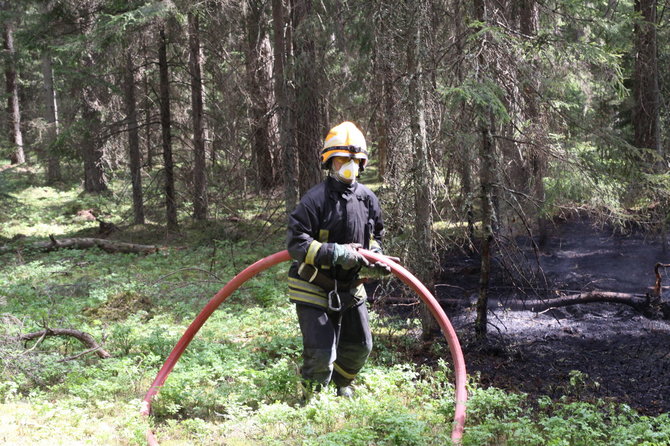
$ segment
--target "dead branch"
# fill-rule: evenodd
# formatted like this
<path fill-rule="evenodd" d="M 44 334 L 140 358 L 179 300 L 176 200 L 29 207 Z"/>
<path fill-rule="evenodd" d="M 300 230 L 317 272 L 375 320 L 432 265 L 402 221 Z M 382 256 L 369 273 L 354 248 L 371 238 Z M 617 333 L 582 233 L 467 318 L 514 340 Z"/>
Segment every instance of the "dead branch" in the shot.
<path fill-rule="evenodd" d="M 73 360 L 90 353 L 100 351 L 100 347 L 95 347 L 97 348 L 91 348 L 83 351 L 77 354 L 61 359 L 56 362 L 65 362 Z"/>
<path fill-rule="evenodd" d="M 42 342 L 45 338 L 47 334 L 47 331 L 45 330 L 44 329 L 43 333 L 30 349 L 26 350 L 20 354 L 24 355 L 36 349 Z"/>
<path fill-rule="evenodd" d="M 50 242 L 40 242 L 33 244 L 33 248 L 47 252 L 62 249 L 88 249 L 97 247 L 109 253 L 127 253 L 148 254 L 157 252 L 160 248 L 154 245 L 143 245 L 97 238 L 65 238 L 57 240 L 53 235 L 49 235 Z"/>
<path fill-rule="evenodd" d="M 154 253 L 165 248 L 153 245 L 146 245 L 129 243 L 98 238 L 68 238 L 56 239 L 54 235 L 49 235 L 49 241 L 40 242 L 36 242 L 30 245 L 25 245 L 21 244 L 17 246 L 13 244 L 9 244 L 0 246 L 0 254 L 15 251 L 20 252 L 22 248 L 26 248 L 47 252 L 63 249 L 84 249 L 99 248 L 110 253 L 126 253 L 147 254 Z"/>
<path fill-rule="evenodd" d="M 47 329 L 20 335 L 14 339 L 21 341 L 29 341 L 35 339 L 42 339 L 48 336 L 68 336 L 76 338 L 92 351 L 95 351 L 98 356 L 103 359 L 110 358 L 111 356 L 108 352 L 101 347 L 90 334 L 78 330 L 70 329 L 53 329 L 47 328 Z"/>

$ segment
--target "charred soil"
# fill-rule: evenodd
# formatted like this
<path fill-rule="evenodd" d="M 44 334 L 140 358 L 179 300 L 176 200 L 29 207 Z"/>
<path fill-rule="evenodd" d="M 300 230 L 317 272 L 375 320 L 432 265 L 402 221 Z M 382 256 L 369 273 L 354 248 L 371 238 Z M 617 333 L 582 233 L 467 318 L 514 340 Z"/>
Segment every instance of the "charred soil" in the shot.
<path fill-rule="evenodd" d="M 590 401 L 601 399 L 625 403 L 645 414 L 654 415 L 670 410 L 670 321 L 649 319 L 632 308 L 624 305 L 603 303 L 583 304 L 551 309 L 540 313 L 526 310 L 518 305 L 519 301 L 532 298 L 550 299 L 555 295 L 595 290 L 646 294 L 655 283 L 654 267 L 657 262 L 670 263 L 670 252 L 665 251 L 658 237 L 651 237 L 641 233 L 616 234 L 608 227 L 595 227 L 584 218 L 558 222 L 546 246 L 537 253 L 527 245 L 523 250 L 528 260 L 525 277 L 533 276 L 543 286 L 524 288 L 520 276 L 510 279 L 510 269 L 498 257 L 491 285 L 489 320 L 489 342 L 485 345 L 471 341 L 475 316 L 473 304 L 477 297 L 479 276 L 478 259 L 461 256 L 449 256 L 437 290 L 438 297 L 464 303 L 445 309 L 462 341 L 468 374 L 479 374 L 481 384 L 529 394 L 532 400 L 542 395 L 554 398 L 565 396 L 572 399 Z M 669 278 L 662 284 L 670 285 Z"/>

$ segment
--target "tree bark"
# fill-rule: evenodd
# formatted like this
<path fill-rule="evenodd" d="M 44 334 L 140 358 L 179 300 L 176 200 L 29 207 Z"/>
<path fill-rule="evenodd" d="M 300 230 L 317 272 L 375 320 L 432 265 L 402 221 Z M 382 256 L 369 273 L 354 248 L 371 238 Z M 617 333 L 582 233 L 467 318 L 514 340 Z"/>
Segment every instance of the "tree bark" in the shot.
<path fill-rule="evenodd" d="M 154 155 L 152 124 L 152 116 L 153 102 L 150 95 L 151 89 L 148 69 L 143 76 L 144 96 L 144 118 L 145 134 L 146 156 L 146 166 L 150 171 L 152 168 L 154 163 L 153 159 Z"/>
<path fill-rule="evenodd" d="M 635 0 L 635 11 L 641 15 L 634 27 L 635 41 L 635 59 L 634 88 L 635 105 L 633 117 L 634 137 L 634 145 L 639 148 L 650 149 L 658 155 L 663 157 L 660 134 L 660 98 L 657 47 L 657 0 Z M 642 157 L 646 160 L 653 160 L 653 154 Z"/>
<path fill-rule="evenodd" d="M 76 79 L 80 97 L 81 115 L 83 123 L 81 127 L 81 151 L 84 163 L 84 191 L 91 193 L 100 193 L 108 190 L 106 175 L 103 166 L 105 155 L 103 141 L 101 137 L 102 117 L 104 106 L 100 99 L 103 93 L 100 83 L 95 81 L 98 74 L 96 70 L 98 66 L 98 54 L 95 53 L 93 44 L 89 40 L 84 45 L 80 63 L 82 69 L 81 75 Z M 76 21 L 82 37 L 91 32 L 94 27 L 95 18 L 92 3 L 83 3 L 76 11 Z"/>
<path fill-rule="evenodd" d="M 177 211 L 175 193 L 174 172 L 172 151 L 171 122 L 169 82 L 168 64 L 167 57 L 167 40 L 165 31 L 162 27 L 159 32 L 159 62 L 160 84 L 159 90 L 160 116 L 162 135 L 163 160 L 164 164 L 164 189 L 166 204 L 166 217 L 168 230 L 178 230 Z"/>
<path fill-rule="evenodd" d="M 10 157 L 11 164 L 19 164 L 25 162 L 25 158 L 21 128 L 20 109 L 17 80 L 16 59 L 13 36 L 13 25 L 9 19 L 6 19 L 4 24 L 3 37 L 3 45 L 5 53 L 5 73 L 6 85 L 9 140 L 13 146 L 14 150 Z"/>
<path fill-rule="evenodd" d="M 47 124 L 47 128 L 44 147 L 46 152 L 47 166 L 46 180 L 48 184 L 54 184 L 62 179 L 60 160 L 55 150 L 55 145 L 59 132 L 59 124 L 57 100 L 54 84 L 53 69 L 51 56 L 48 49 L 43 49 L 41 56 L 41 65 L 43 77 L 44 102 L 45 106 L 45 117 Z M 48 13 L 48 4 L 46 1 L 42 7 L 43 13 Z"/>
<path fill-rule="evenodd" d="M 374 22 L 374 79 L 372 87 L 375 92 L 374 96 L 377 102 L 375 106 L 376 114 L 373 118 L 376 125 L 376 132 L 377 142 L 376 153 L 379 179 L 384 182 L 394 175 L 389 170 L 393 149 L 392 134 L 394 115 L 395 94 L 393 62 L 395 55 L 393 42 L 388 37 L 389 29 L 388 22 L 390 12 L 386 8 L 385 4 L 381 2 L 378 9 L 373 12 Z"/>
<path fill-rule="evenodd" d="M 283 160 L 285 204 L 287 214 L 293 211 L 297 204 L 299 194 L 297 164 L 298 159 L 294 142 L 293 119 L 292 109 L 289 105 L 289 83 L 287 77 L 287 45 L 289 41 L 286 37 L 285 8 L 283 0 L 272 0 L 274 51 L 274 88 L 276 100 L 279 126 L 279 141 L 280 151 L 283 155 Z"/>
<path fill-rule="evenodd" d="M 194 217 L 198 221 L 206 220 L 208 211 L 206 154 L 204 124 L 203 88 L 202 83 L 202 70 L 199 23 L 197 12 L 190 12 L 188 16 L 189 32 L 189 67 L 191 79 L 191 95 L 194 161 L 193 171 L 194 193 L 193 191 Z"/>
<path fill-rule="evenodd" d="M 492 127 L 491 121 L 482 125 L 481 131 L 482 139 L 480 149 L 480 176 L 482 219 L 482 229 L 480 253 L 481 257 L 481 266 L 479 292 L 477 303 L 477 316 L 475 324 L 475 332 L 478 338 L 485 339 L 487 332 L 488 298 L 491 264 L 491 247 L 494 236 L 494 212 L 492 200 L 494 171 L 495 147 L 491 131 Z"/>
<path fill-rule="evenodd" d="M 496 215 L 494 187 L 496 176 L 495 155 L 496 149 L 493 134 L 496 124 L 493 110 L 485 104 L 477 109 L 479 128 L 481 139 L 479 150 L 479 171 L 480 187 L 481 221 L 482 230 L 480 250 L 481 260 L 481 267 L 478 299 L 476 304 L 477 314 L 475 325 L 475 335 L 482 341 L 486 339 L 488 319 L 488 298 L 491 264 L 491 252 L 494 239 L 496 224 Z M 483 33 L 478 58 L 480 82 L 484 81 L 485 71 L 488 65 L 487 52 L 487 33 Z M 488 4 L 487 0 L 476 0 L 474 5 L 477 20 L 483 23 L 487 23 L 489 14 L 487 10 Z"/>
<path fill-rule="evenodd" d="M 125 55 L 124 88 L 125 96 L 124 94 L 126 113 L 131 179 L 132 187 L 134 223 L 140 225 L 145 223 L 142 186 L 141 171 L 141 156 L 136 101 L 136 91 L 135 68 L 133 62 L 133 51 L 127 50 Z"/>
<path fill-rule="evenodd" d="M 82 143 L 81 150 L 84 163 L 84 191 L 91 193 L 98 193 L 108 191 L 107 181 L 103 166 L 105 153 L 104 152 L 103 142 L 100 137 L 100 131 L 102 126 L 101 117 L 103 107 L 97 96 L 93 83 L 84 81 L 81 85 L 81 96 L 82 116 L 84 123 L 82 134 Z M 89 74 L 92 72 L 95 62 L 92 54 L 86 53 L 83 59 L 82 64 L 86 69 Z"/>
<path fill-rule="evenodd" d="M 458 164 L 457 168 L 461 178 L 461 208 L 466 220 L 468 237 L 470 248 L 474 250 L 475 232 L 474 204 L 476 197 L 474 182 L 473 178 L 476 164 L 476 147 L 462 136 L 455 142 Z M 458 59 L 466 60 L 468 56 L 464 46 L 467 34 L 465 26 L 469 19 L 466 12 L 468 0 L 457 0 L 454 5 L 456 21 L 455 35 L 456 34 L 455 46 Z M 457 125 L 466 128 L 468 122 L 472 116 L 464 102 L 460 106 L 460 121 Z M 465 67 L 461 64 L 457 64 L 455 75 L 459 86 L 465 83 Z"/>
<path fill-rule="evenodd" d="M 549 222 L 544 214 L 545 190 L 543 179 L 547 169 L 547 160 L 542 145 L 544 140 L 541 136 L 539 106 L 538 102 L 540 83 L 538 78 L 532 77 L 522 80 L 528 85 L 520 88 L 524 101 L 524 118 L 529 123 L 528 136 L 535 144 L 528 149 L 529 154 L 532 186 L 532 195 L 539 209 L 536 219 L 539 243 L 541 247 L 545 245 L 548 238 Z M 519 30 L 525 38 L 532 39 L 537 36 L 539 17 L 537 0 L 522 0 L 519 6 Z"/>
<path fill-rule="evenodd" d="M 435 270 L 435 260 L 433 256 L 432 217 L 433 195 L 433 178 L 430 160 L 425 117 L 424 82 L 422 59 L 424 55 L 424 33 L 427 27 L 426 15 L 428 6 L 424 0 L 420 0 L 412 5 L 412 10 L 407 10 L 412 24 L 408 41 L 407 54 L 407 71 L 409 75 L 409 99 L 410 125 L 413 160 L 414 208 L 415 213 L 412 256 L 415 262 L 414 270 L 418 272 L 418 276 L 428 289 L 433 289 Z M 432 339 L 439 331 L 439 326 L 426 305 L 421 304 L 421 319 L 424 339 Z"/>
<path fill-rule="evenodd" d="M 296 97 L 295 102 L 297 132 L 296 137 L 299 161 L 299 192 L 303 194 L 322 179 L 319 156 L 325 134 L 325 128 L 320 79 L 320 75 L 314 29 L 316 18 L 313 9 L 312 0 L 293 0 L 292 17 L 294 36 Z"/>
<path fill-rule="evenodd" d="M 246 65 L 247 83 L 250 95 L 251 141 L 253 158 L 256 172 L 257 182 L 261 190 L 268 191 L 275 185 L 274 162 L 274 155 L 277 143 L 276 141 L 275 120 L 271 111 L 273 100 L 273 91 L 271 83 L 270 46 L 263 22 L 265 15 L 265 2 L 256 0 L 245 0 L 246 41 L 247 45 L 246 58 Z"/>

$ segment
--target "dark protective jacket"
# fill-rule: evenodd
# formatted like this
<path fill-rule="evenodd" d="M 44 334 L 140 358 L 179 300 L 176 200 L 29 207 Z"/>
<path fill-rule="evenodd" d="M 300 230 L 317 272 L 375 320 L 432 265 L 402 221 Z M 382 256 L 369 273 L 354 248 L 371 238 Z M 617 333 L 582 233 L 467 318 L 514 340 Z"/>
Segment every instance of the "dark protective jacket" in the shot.
<path fill-rule="evenodd" d="M 350 185 L 341 182 L 330 176 L 305 194 L 296 208 L 289 217 L 287 241 L 288 250 L 295 262 L 289 268 L 289 293 L 291 301 L 327 309 L 327 290 L 300 278 L 298 272 L 301 263 L 317 267 L 319 271 L 340 284 L 354 287 L 350 290 L 359 303 L 365 300 L 365 291 L 362 285 L 353 286 L 359 269 L 345 270 L 338 266 L 332 267 L 333 244 L 359 243 L 366 249 L 381 250 L 381 242 L 383 234 L 383 220 L 378 199 L 370 189 L 357 182 Z"/>

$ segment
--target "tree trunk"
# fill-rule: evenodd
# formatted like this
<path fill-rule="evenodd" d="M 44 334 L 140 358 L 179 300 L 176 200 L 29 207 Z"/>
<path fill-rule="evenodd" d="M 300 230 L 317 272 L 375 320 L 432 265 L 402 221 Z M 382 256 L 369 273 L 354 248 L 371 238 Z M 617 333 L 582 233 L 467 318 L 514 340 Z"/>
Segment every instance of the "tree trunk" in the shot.
<path fill-rule="evenodd" d="M 15 58 L 16 58 L 13 37 L 13 26 L 9 19 L 6 19 L 4 24 L 3 37 L 3 45 L 5 52 L 5 71 L 6 85 L 8 122 L 9 140 L 14 148 L 13 152 L 10 156 L 10 160 L 11 164 L 19 164 L 25 162 L 25 158 L 21 128 L 20 123 L 20 111 Z"/>
<path fill-rule="evenodd" d="M 128 137 L 129 154 L 132 189 L 133 205 L 134 223 L 140 225 L 145 223 L 141 174 L 141 156 L 136 101 L 136 83 L 134 71 L 135 69 L 133 62 L 132 51 L 127 50 L 125 55 L 126 61 L 124 75 L 125 75 L 124 96 L 125 102 Z"/>
<path fill-rule="evenodd" d="M 175 195 L 174 170 L 173 163 L 171 133 L 171 123 L 169 81 L 167 54 L 167 40 L 165 31 L 162 27 L 159 32 L 159 62 L 160 84 L 159 90 L 160 114 L 164 168 L 164 189 L 166 204 L 166 217 L 168 230 L 174 231 L 178 229 L 177 210 Z"/>
<path fill-rule="evenodd" d="M 144 117 L 145 133 L 146 155 L 146 166 L 150 171 L 153 166 L 154 160 L 153 162 L 154 151 L 152 133 L 152 108 L 153 102 L 150 95 L 151 89 L 150 85 L 149 72 L 146 71 L 143 78 L 144 90 Z"/>
<path fill-rule="evenodd" d="M 657 58 L 657 0 L 635 0 L 635 11 L 641 15 L 634 27 L 635 41 L 635 59 L 634 88 L 635 105 L 633 117 L 634 137 L 634 145 L 639 148 L 649 149 L 659 156 L 663 156 L 660 140 L 660 121 L 659 117 L 660 103 L 659 76 Z M 654 154 L 644 155 L 644 160 L 654 160 Z"/>
<path fill-rule="evenodd" d="M 84 191 L 91 193 L 100 193 L 108 190 L 107 181 L 103 167 L 104 157 L 104 152 L 103 143 L 100 137 L 102 107 L 92 83 L 88 82 L 84 82 L 81 86 L 81 96 L 82 116 L 84 123 L 82 135 L 82 143 L 81 150 L 84 163 Z M 85 54 L 82 64 L 90 74 L 95 64 L 91 54 Z"/>
<path fill-rule="evenodd" d="M 394 57 L 394 47 L 392 39 L 388 39 L 389 27 L 387 23 L 389 11 L 381 4 L 378 10 L 374 12 L 374 38 L 375 50 L 374 63 L 374 79 L 372 87 L 375 92 L 374 97 L 377 102 L 374 108 L 377 112 L 373 119 L 376 124 L 377 145 L 375 154 L 377 159 L 378 176 L 383 183 L 391 177 L 389 170 L 393 147 L 392 142 L 393 138 L 392 133 L 394 118 L 394 102 L 395 104 L 393 63 Z"/>
<path fill-rule="evenodd" d="M 189 34 L 189 66 L 191 78 L 191 96 L 193 131 L 194 161 L 193 173 L 194 191 L 194 218 L 199 221 L 206 220 L 208 210 L 207 187 L 206 153 L 204 133 L 204 115 L 201 66 L 201 53 L 199 31 L 199 19 L 196 13 L 192 12 L 188 14 Z"/>
<path fill-rule="evenodd" d="M 482 228 L 480 252 L 481 258 L 481 265 L 479 294 L 476 306 L 477 314 L 475 325 L 475 333 L 478 339 L 485 340 L 487 332 L 488 302 L 488 296 L 490 276 L 491 254 L 491 245 L 493 241 L 495 220 L 493 186 L 495 175 L 495 144 L 493 138 L 494 120 L 492 111 L 484 108 L 478 110 L 480 123 L 481 142 L 479 151 L 480 165 L 481 214 Z M 477 19 L 482 23 L 486 23 L 487 19 L 486 0 L 476 0 L 475 4 Z M 479 50 L 478 62 L 480 71 L 487 67 L 486 52 L 486 37 L 482 37 L 482 46 Z"/>
<path fill-rule="evenodd" d="M 317 19 L 313 11 L 312 0 L 293 0 L 292 19 L 294 34 L 296 99 L 295 103 L 297 132 L 296 137 L 299 161 L 299 189 L 301 195 L 322 180 L 319 156 L 325 134 L 325 126 L 321 92 L 319 64 L 317 57 L 317 51 L 314 37 L 315 33 L 313 28 Z"/>
<path fill-rule="evenodd" d="M 457 168 L 461 179 L 460 183 L 461 189 L 461 204 L 460 208 L 466 220 L 467 234 L 470 248 L 474 250 L 475 233 L 474 208 L 475 196 L 473 174 L 476 163 L 475 147 L 467 137 L 460 136 L 455 143 L 456 158 L 458 163 Z M 468 0 L 457 0 L 454 5 L 454 14 L 456 18 L 455 31 L 456 38 L 455 42 L 456 54 L 459 60 L 465 60 L 468 56 L 464 47 L 467 35 L 466 24 L 469 19 L 466 12 Z M 467 105 L 463 102 L 460 106 L 460 120 L 456 125 L 457 127 L 467 128 L 467 122 L 472 118 L 472 113 L 468 111 Z M 455 77 L 459 86 L 465 83 L 465 67 L 460 64 L 456 64 L 455 71 Z"/>
<path fill-rule="evenodd" d="M 484 124 L 481 129 L 482 140 L 480 148 L 480 174 L 482 225 L 481 246 L 480 250 L 481 260 L 481 268 L 479 294 L 477 302 L 477 316 L 475 324 L 475 333 L 479 339 L 485 339 L 487 332 L 488 295 L 490 276 L 491 254 L 491 245 L 493 241 L 494 233 L 493 229 L 495 216 L 492 200 L 493 188 L 493 180 L 495 176 L 495 167 L 494 163 L 495 147 L 492 135 L 492 118 L 491 121 Z"/>
<path fill-rule="evenodd" d="M 97 64 L 96 56 L 92 50 L 93 44 L 86 40 L 80 62 L 81 68 L 80 75 L 76 80 L 78 84 L 83 125 L 81 127 L 81 145 L 80 149 L 84 163 L 84 191 L 91 193 L 100 193 L 108 190 L 107 181 L 103 166 L 105 155 L 103 141 L 101 137 L 103 105 L 100 100 L 102 93 L 100 83 L 95 81 Z M 93 30 L 95 17 L 92 4 L 84 3 L 77 10 L 75 19 L 82 37 L 89 34 Z"/>
<path fill-rule="evenodd" d="M 54 85 L 52 62 L 50 54 L 45 49 L 41 56 L 41 64 L 43 76 L 43 83 L 45 110 L 45 116 L 47 124 L 47 128 L 44 145 L 46 154 L 47 164 L 47 170 L 46 177 L 48 184 L 54 184 L 62 179 L 60 160 L 54 147 L 59 133 L 59 124 L 56 92 Z"/>
<path fill-rule="evenodd" d="M 408 41 L 407 52 L 407 71 L 409 75 L 409 101 L 410 125 L 413 161 L 414 208 L 415 214 L 413 240 L 414 238 L 412 257 L 416 263 L 413 267 L 419 278 L 429 290 L 433 288 L 435 272 L 435 262 L 433 256 L 432 225 L 433 221 L 432 214 L 433 198 L 432 194 L 433 184 L 432 168 L 430 164 L 425 115 L 424 84 L 422 61 L 424 54 L 423 34 L 426 30 L 427 24 L 426 16 L 428 7 L 424 0 L 413 3 L 412 10 L 408 12 L 412 24 Z M 424 339 L 432 339 L 439 331 L 439 326 L 426 305 L 421 304 L 421 319 Z"/>
<path fill-rule="evenodd" d="M 542 145 L 544 138 L 541 137 L 540 121 L 538 99 L 540 83 L 538 78 L 532 77 L 523 81 L 528 85 L 521 88 L 525 106 L 524 115 L 525 120 L 530 123 L 528 130 L 528 138 L 534 142 L 534 146 L 529 148 L 532 188 L 532 195 L 537 204 L 539 211 L 537 215 L 537 227 L 540 246 L 544 246 L 548 238 L 549 223 L 544 214 L 543 204 L 545 200 L 545 191 L 543 179 L 547 168 L 547 160 Z M 538 5 L 536 0 L 524 0 L 520 2 L 519 13 L 519 28 L 523 37 L 534 40 L 537 34 L 539 20 L 538 11 Z"/>
<path fill-rule="evenodd" d="M 299 194 L 297 168 L 297 154 L 294 142 L 292 110 L 289 105 L 289 84 L 287 80 L 287 46 L 285 18 L 285 8 L 283 0 L 272 0 L 274 51 L 274 90 L 276 99 L 279 127 L 279 141 L 280 151 L 283 155 L 283 161 L 285 201 L 286 210 L 287 214 L 293 211 L 297 204 Z"/>
<path fill-rule="evenodd" d="M 468 145 L 464 149 L 462 153 L 460 171 L 462 183 L 461 188 L 461 192 L 463 199 L 463 203 L 462 208 L 466 219 L 467 231 L 467 235 L 472 247 L 475 239 L 475 227 L 474 204 L 476 196 L 473 184 L 473 165 L 475 162 L 475 157 L 473 153 L 474 148 Z"/>
<path fill-rule="evenodd" d="M 253 158 L 256 171 L 257 183 L 261 190 L 270 190 L 274 185 L 274 163 L 273 156 L 275 149 L 273 122 L 271 111 L 272 103 L 274 99 L 271 84 L 270 47 L 263 24 L 265 3 L 254 0 L 246 0 L 245 5 L 246 38 L 246 65 L 247 83 L 250 95 L 251 141 Z"/>
<path fill-rule="evenodd" d="M 290 84 L 287 79 L 288 51 L 287 46 L 291 44 L 286 35 L 287 29 L 285 17 L 286 11 L 283 0 L 272 0 L 272 21 L 274 45 L 274 88 L 277 105 L 276 109 L 279 116 L 279 151 L 284 169 L 284 198 L 287 215 L 298 205 L 298 156 L 295 144 L 295 133 L 293 129 L 293 112 L 289 104 Z"/>

